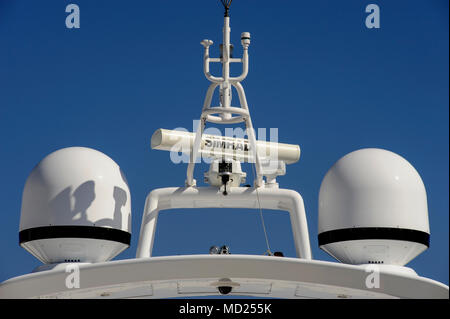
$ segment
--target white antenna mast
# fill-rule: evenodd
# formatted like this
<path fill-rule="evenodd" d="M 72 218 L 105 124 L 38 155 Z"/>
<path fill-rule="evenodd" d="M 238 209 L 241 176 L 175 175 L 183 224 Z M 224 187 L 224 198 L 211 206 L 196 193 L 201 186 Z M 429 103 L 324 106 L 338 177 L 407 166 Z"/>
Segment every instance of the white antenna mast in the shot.
<path fill-rule="evenodd" d="M 241 35 L 241 43 L 243 47 L 243 54 L 242 58 L 232 58 L 231 54 L 230 35 L 230 23 L 229 10 L 232 0 L 220 0 L 225 7 L 223 34 L 223 43 L 220 58 L 210 58 L 209 53 L 209 48 L 214 42 L 205 38 L 201 43 L 204 47 L 204 73 L 206 77 L 211 83 L 207 91 L 200 119 L 200 123 L 196 131 L 193 150 L 190 154 L 190 161 L 188 165 L 187 172 L 186 186 L 195 186 L 196 182 L 193 176 L 194 168 L 201 144 L 202 137 L 206 122 L 221 124 L 233 124 L 245 122 L 251 150 L 256 165 L 255 187 L 260 187 L 263 183 L 263 173 L 261 165 L 260 157 L 257 150 L 256 138 L 252 123 L 244 90 L 240 82 L 245 79 L 248 73 L 248 48 L 250 44 L 250 32 L 243 32 Z M 209 67 L 210 62 L 222 64 L 222 77 L 217 77 L 210 74 Z M 242 74 L 237 77 L 230 77 L 230 63 L 242 63 Z M 231 106 L 232 92 L 232 86 L 236 89 L 238 93 L 240 103 L 240 107 Z M 211 106 L 212 97 L 214 92 L 217 87 L 219 87 L 220 93 L 220 106 Z"/>

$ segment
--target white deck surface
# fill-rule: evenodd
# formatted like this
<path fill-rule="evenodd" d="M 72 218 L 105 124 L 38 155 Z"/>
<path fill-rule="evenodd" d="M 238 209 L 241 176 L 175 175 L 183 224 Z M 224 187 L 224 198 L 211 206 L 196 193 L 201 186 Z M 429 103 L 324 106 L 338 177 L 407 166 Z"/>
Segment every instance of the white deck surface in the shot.
<path fill-rule="evenodd" d="M 246 255 L 183 255 L 122 260 L 91 264 L 79 264 L 80 288 L 67 289 L 66 278 L 71 274 L 66 271 L 66 264 L 59 265 L 50 270 L 37 272 L 13 278 L 0 284 L 0 298 L 160 298 L 220 295 L 214 285 L 220 278 L 228 278 L 239 284 L 229 295 L 281 298 L 449 298 L 448 286 L 433 280 L 421 277 L 409 268 L 391 267 L 380 267 L 379 288 L 366 288 L 366 278 L 373 272 L 367 272 L 366 266 L 356 266 L 330 262 L 294 258 Z"/>

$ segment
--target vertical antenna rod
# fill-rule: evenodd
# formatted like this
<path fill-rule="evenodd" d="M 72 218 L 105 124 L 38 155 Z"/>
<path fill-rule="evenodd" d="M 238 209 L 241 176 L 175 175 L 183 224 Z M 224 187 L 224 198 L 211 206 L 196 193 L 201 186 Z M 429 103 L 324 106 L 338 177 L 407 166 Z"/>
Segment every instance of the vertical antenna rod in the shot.
<path fill-rule="evenodd" d="M 226 1 L 228 0 L 221 0 L 221 2 L 223 5 L 225 10 L 224 17 L 229 17 L 229 9 L 231 5 L 232 0 Z"/>

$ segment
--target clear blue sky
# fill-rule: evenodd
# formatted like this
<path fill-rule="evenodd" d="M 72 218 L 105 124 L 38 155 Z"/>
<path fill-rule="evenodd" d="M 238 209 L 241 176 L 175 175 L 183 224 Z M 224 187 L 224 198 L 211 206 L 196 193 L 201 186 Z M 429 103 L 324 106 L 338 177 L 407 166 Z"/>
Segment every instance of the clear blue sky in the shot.
<path fill-rule="evenodd" d="M 117 258 L 132 258 L 135 254 L 145 197 L 153 188 L 184 185 L 186 164 L 173 165 L 169 160 L 169 153 L 150 150 L 150 137 L 157 128 L 192 127 L 192 120 L 198 119 L 208 83 L 202 72 L 202 48 L 199 42 L 205 38 L 213 39 L 212 55 L 217 57 L 223 21 L 219 0 L 185 1 L 101 1 L 73 0 L 81 9 L 81 28 L 69 30 L 65 26 L 65 7 L 70 1 L 17 1 L 0 0 L 0 158 L 1 170 L 0 281 L 32 271 L 40 263 L 17 244 L 22 191 L 26 178 L 36 163 L 52 151 L 69 146 L 85 146 L 100 150 L 115 160 L 126 174 L 132 194 L 132 246 Z M 359 148 L 376 147 L 391 150 L 406 158 L 420 173 L 427 189 L 431 232 L 431 248 L 408 264 L 421 275 L 449 284 L 449 79 L 448 0 L 396 1 L 268 1 L 234 0 L 231 9 L 232 40 L 237 56 L 241 55 L 240 33 L 248 30 L 252 35 L 249 76 L 243 81 L 255 128 L 279 128 L 279 141 L 301 145 L 302 157 L 298 163 L 288 166 L 288 174 L 278 179 L 282 187 L 296 190 L 304 197 L 314 258 L 324 260 L 334 260 L 317 247 L 317 211 L 319 186 L 326 172 L 340 157 Z M 262 254 L 266 248 L 258 213 L 200 210 L 191 214 L 176 212 L 161 215 L 155 245 L 155 255 L 207 252 L 212 244 L 229 244 L 232 253 Z M 282 250 L 288 256 L 295 255 L 288 215 L 268 211 L 265 215 L 272 250 Z M 365 28 L 365 6 L 371 3 L 379 4 L 381 11 L 381 29 Z M 196 170 L 197 181 L 201 179 L 205 166 Z"/>

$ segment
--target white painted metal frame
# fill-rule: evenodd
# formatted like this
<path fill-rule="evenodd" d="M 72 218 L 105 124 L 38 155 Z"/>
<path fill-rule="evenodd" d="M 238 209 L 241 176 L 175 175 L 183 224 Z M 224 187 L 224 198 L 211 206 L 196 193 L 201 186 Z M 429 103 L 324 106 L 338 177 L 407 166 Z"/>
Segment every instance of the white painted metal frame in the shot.
<path fill-rule="evenodd" d="M 260 157 L 257 151 L 256 142 L 256 138 L 251 119 L 244 90 L 240 82 L 245 79 L 248 73 L 248 51 L 249 41 L 242 41 L 243 51 L 243 55 L 242 59 L 233 59 L 230 55 L 230 35 L 229 16 L 224 18 L 222 58 L 209 58 L 209 47 L 214 43 L 210 40 L 204 40 L 200 43 L 204 46 L 204 73 L 206 77 L 211 83 L 207 91 L 200 119 L 200 123 L 196 131 L 194 142 L 193 150 L 190 154 L 190 161 L 188 164 L 187 173 L 186 186 L 195 186 L 196 182 L 193 176 L 194 168 L 199 152 L 202 135 L 207 121 L 218 124 L 232 124 L 245 122 L 251 148 L 255 162 L 256 169 L 255 186 L 259 187 L 263 185 L 263 175 Z M 218 62 L 222 63 L 222 77 L 213 77 L 209 71 L 209 62 Z M 237 77 L 230 77 L 229 65 L 234 62 L 241 62 L 243 66 L 243 70 L 241 75 Z M 214 92 L 218 85 L 220 88 L 220 96 L 221 106 L 211 107 L 211 103 Z M 232 86 L 236 89 L 238 93 L 240 103 L 240 107 L 231 107 Z M 216 117 L 212 114 L 220 114 Z"/>
<path fill-rule="evenodd" d="M 227 196 L 223 195 L 218 188 L 212 187 L 173 187 L 171 188 L 162 188 L 153 190 L 147 197 L 142 220 L 139 240 L 136 258 L 142 258 L 151 257 L 152 253 L 158 215 L 160 211 L 164 210 L 180 208 L 248 208 L 259 209 L 258 197 L 262 209 L 282 210 L 289 212 L 297 257 L 305 259 L 312 259 L 305 211 L 302 197 L 295 191 L 286 189 L 268 188 L 231 187 Z"/>
<path fill-rule="evenodd" d="M 176 208 L 247 208 L 285 210 L 289 212 L 292 226 L 297 257 L 311 260 L 311 253 L 308 230 L 303 201 L 300 195 L 295 191 L 264 186 L 261 160 L 257 150 L 256 138 L 251 119 L 245 93 L 240 81 L 244 80 L 248 73 L 248 49 L 250 42 L 250 33 L 242 33 L 241 42 L 243 49 L 243 59 L 233 59 L 230 55 L 230 33 L 229 18 L 227 15 L 224 19 L 222 58 L 209 58 L 209 47 L 214 43 L 210 40 L 204 40 L 200 43 L 204 46 L 204 74 L 211 83 L 207 91 L 203 106 L 199 125 L 195 134 L 194 143 L 187 169 L 186 188 L 163 188 L 152 191 L 147 197 L 142 220 L 140 237 L 137 252 L 137 258 L 151 257 L 157 221 L 159 211 Z M 207 121 L 218 124 L 231 124 L 245 122 L 251 150 L 255 160 L 256 174 L 253 188 L 243 187 L 232 187 L 226 197 L 217 187 L 196 187 L 196 182 L 193 177 L 194 167 L 199 154 L 201 139 Z M 237 77 L 230 77 L 229 65 L 234 62 L 241 62 L 243 66 L 242 74 Z M 222 77 L 214 77 L 209 70 L 210 62 L 222 62 Z M 231 107 L 231 90 L 233 86 L 238 93 L 240 107 Z M 212 98 L 216 87 L 220 87 L 220 106 L 211 107 Z"/>

